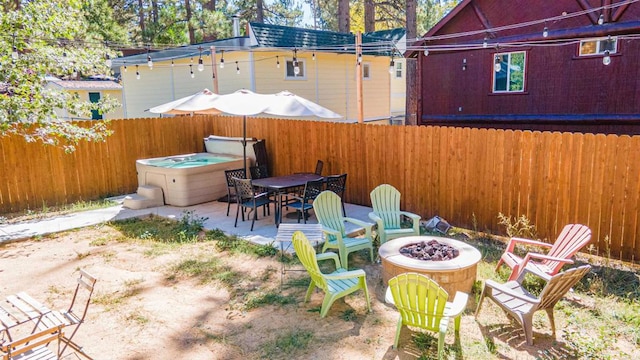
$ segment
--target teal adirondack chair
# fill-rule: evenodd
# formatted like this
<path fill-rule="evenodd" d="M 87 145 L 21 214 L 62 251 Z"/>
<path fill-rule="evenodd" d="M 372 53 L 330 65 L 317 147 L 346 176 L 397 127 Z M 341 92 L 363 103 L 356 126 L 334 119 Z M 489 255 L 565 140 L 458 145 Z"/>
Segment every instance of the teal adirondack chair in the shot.
<path fill-rule="evenodd" d="M 400 200 L 401 194 L 396 188 L 388 184 L 382 184 L 371 191 L 370 195 L 373 211 L 369 213 L 369 218 L 377 223 L 377 228 L 380 239 L 380 245 L 384 244 L 386 241 L 401 237 L 410 236 L 419 236 L 420 232 L 419 225 L 421 217 L 419 215 L 400 210 Z M 412 228 L 402 228 L 402 216 L 405 216 L 412 221 Z"/>
<path fill-rule="evenodd" d="M 332 252 L 320 254 L 316 254 L 314 249 L 309 242 L 304 233 L 300 231 L 296 231 L 293 235 L 292 240 L 296 254 L 312 279 L 306 294 L 305 302 L 309 301 L 313 290 L 317 287 L 324 291 L 325 295 L 320 313 L 321 317 L 325 317 L 334 301 L 363 288 L 367 303 L 368 311 L 371 311 L 370 300 L 367 286 L 365 272 L 361 269 L 349 271 L 340 266 L 338 255 Z M 334 260 L 336 269 L 335 271 L 329 274 L 322 273 L 318 265 L 320 260 Z"/>
<path fill-rule="evenodd" d="M 445 337 L 450 316 L 455 318 L 455 328 L 456 336 L 459 332 L 461 316 L 468 300 L 468 294 L 457 291 L 453 302 L 447 302 L 448 298 L 447 292 L 431 279 L 424 275 L 416 273 L 402 273 L 389 280 L 385 298 L 385 302 L 394 304 L 400 313 L 393 347 L 397 349 L 402 325 L 411 326 L 439 333 L 438 350 L 438 358 L 442 359 L 443 350 Z"/>
<path fill-rule="evenodd" d="M 318 220 L 318 223 L 322 225 L 326 238 L 322 251 L 323 253 L 328 249 L 337 249 L 339 253 L 341 263 L 343 268 L 348 269 L 348 254 L 352 252 L 364 249 L 369 249 L 371 262 L 373 262 L 372 224 L 355 219 L 343 216 L 341 199 L 336 193 L 326 190 L 316 197 L 313 203 L 314 212 Z M 348 222 L 364 228 L 365 234 L 363 238 L 354 238 L 348 237 L 346 233 L 345 222 Z"/>

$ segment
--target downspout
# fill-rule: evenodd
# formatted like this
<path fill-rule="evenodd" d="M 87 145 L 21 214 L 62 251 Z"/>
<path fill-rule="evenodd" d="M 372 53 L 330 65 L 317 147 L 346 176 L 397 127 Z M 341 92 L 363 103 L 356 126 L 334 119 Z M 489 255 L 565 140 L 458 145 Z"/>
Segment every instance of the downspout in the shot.
<path fill-rule="evenodd" d="M 250 90 L 254 92 L 256 92 L 255 71 L 254 55 L 252 51 L 249 51 L 249 62 L 250 82 Z"/>

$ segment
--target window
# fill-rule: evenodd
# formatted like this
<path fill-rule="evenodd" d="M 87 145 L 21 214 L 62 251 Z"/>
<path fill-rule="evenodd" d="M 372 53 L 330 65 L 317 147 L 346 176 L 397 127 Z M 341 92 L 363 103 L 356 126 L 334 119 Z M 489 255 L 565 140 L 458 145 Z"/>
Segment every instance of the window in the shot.
<path fill-rule="evenodd" d="M 99 92 L 89 92 L 88 94 L 90 102 L 93 103 L 98 103 L 100 100 L 101 96 Z M 97 110 L 91 110 L 92 118 L 92 120 L 102 120 L 103 118 L 102 114 Z"/>
<path fill-rule="evenodd" d="M 295 73 L 294 62 L 293 60 L 287 60 L 286 63 L 286 78 L 289 79 L 305 79 L 306 77 L 305 68 L 305 64 L 304 60 L 299 60 L 298 58 L 297 63 L 299 71 L 297 74 Z"/>
<path fill-rule="evenodd" d="M 398 78 L 402 78 L 403 68 L 403 63 L 398 61 L 398 62 L 395 63 L 395 77 Z"/>
<path fill-rule="evenodd" d="M 610 54 L 617 53 L 617 38 L 613 37 L 609 37 L 605 38 L 593 39 L 587 40 L 580 41 L 579 56 L 588 56 L 604 54 L 608 50 Z"/>
<path fill-rule="evenodd" d="M 369 79 L 371 78 L 370 73 L 370 64 L 368 63 L 363 63 L 362 65 L 363 75 L 363 79 Z"/>
<path fill-rule="evenodd" d="M 524 92 L 525 57 L 525 52 L 511 52 L 509 53 L 500 53 L 494 55 L 493 70 L 493 92 L 497 93 Z"/>

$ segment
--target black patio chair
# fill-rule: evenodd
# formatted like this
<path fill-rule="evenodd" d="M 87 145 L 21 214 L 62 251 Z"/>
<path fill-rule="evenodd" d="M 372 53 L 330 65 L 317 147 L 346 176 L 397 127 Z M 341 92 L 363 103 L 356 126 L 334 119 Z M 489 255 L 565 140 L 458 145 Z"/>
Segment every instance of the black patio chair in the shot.
<path fill-rule="evenodd" d="M 242 178 L 240 179 L 246 178 L 245 174 L 245 170 L 242 168 L 237 169 L 225 170 L 225 174 L 227 185 L 227 195 L 226 200 L 228 204 L 227 207 L 227 216 L 229 216 L 230 206 L 231 202 L 235 203 L 237 202 L 235 189 L 235 185 L 234 178 Z"/>
<path fill-rule="evenodd" d="M 242 221 L 245 220 L 244 212 L 245 208 L 250 210 L 248 216 L 251 216 L 251 212 L 253 212 L 251 228 L 251 231 L 253 231 L 254 224 L 257 219 L 257 211 L 259 207 L 263 207 L 263 216 L 265 211 L 273 201 L 269 198 L 269 194 L 265 192 L 257 194 L 255 193 L 253 184 L 251 179 L 234 178 L 237 202 L 238 205 L 234 227 L 237 227 L 237 222 L 239 214 L 242 213 Z M 239 211 L 242 207 L 243 211 Z"/>
<path fill-rule="evenodd" d="M 346 182 L 347 174 L 333 175 L 326 177 L 326 189 L 335 193 L 341 198 L 343 214 L 344 217 L 346 217 L 346 212 L 344 202 L 344 194 L 346 187 Z"/>
<path fill-rule="evenodd" d="M 324 189 L 324 181 L 321 179 L 317 180 L 307 181 L 303 191 L 302 196 L 290 195 L 289 202 L 284 205 L 284 207 L 290 207 L 295 209 L 298 215 L 298 223 L 300 222 L 301 216 L 304 220 L 305 225 L 308 214 L 308 210 L 313 208 L 312 202 Z"/>

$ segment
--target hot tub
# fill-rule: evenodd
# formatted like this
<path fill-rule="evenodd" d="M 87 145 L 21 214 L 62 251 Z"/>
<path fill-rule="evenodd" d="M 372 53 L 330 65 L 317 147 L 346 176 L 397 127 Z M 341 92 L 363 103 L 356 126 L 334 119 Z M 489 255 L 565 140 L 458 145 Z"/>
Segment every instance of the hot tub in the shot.
<path fill-rule="evenodd" d="M 150 185 L 162 188 L 164 196 L 164 203 L 168 205 L 187 206 L 215 200 L 227 194 L 224 170 L 243 168 L 243 158 L 234 156 L 206 153 L 195 153 L 182 155 L 136 160 L 136 167 L 139 186 Z"/>

